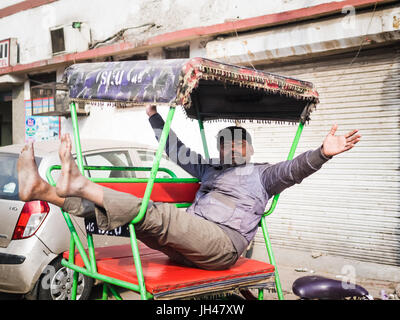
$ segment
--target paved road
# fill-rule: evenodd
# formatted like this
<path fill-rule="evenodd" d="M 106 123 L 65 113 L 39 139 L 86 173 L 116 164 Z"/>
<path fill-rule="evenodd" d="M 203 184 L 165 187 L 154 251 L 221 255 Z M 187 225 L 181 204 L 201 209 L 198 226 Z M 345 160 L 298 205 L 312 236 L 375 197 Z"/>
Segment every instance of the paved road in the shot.
<path fill-rule="evenodd" d="M 312 274 L 309 272 L 297 272 L 293 266 L 279 266 L 279 272 L 285 299 L 288 300 L 293 300 L 298 298 L 292 293 L 291 288 L 292 284 L 297 278 Z M 394 292 L 395 288 L 392 283 L 380 281 L 366 280 L 361 279 L 356 283 L 367 289 L 372 296 L 379 299 L 381 290 L 385 290 L 389 294 Z M 124 300 L 140 300 L 140 296 L 136 293 L 132 292 L 119 287 L 118 291 Z M 90 298 L 91 300 L 100 299 L 102 295 L 102 285 L 96 285 L 93 290 Z M 0 293 L 0 300 L 21 300 L 23 296 L 19 295 Z M 277 300 L 276 293 L 274 293 L 265 291 L 264 296 L 264 300 Z M 335 278 L 335 275 L 331 274 L 321 273 L 316 270 L 314 274 Z M 110 296 L 112 301 L 114 298 Z M 395 299 L 399 299 L 396 295 Z"/>

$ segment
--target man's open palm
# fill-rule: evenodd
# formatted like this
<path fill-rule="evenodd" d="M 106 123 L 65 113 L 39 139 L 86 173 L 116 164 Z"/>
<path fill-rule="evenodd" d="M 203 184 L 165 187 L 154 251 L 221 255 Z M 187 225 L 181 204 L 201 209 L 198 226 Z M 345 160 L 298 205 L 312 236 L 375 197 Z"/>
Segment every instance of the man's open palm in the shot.
<path fill-rule="evenodd" d="M 345 135 L 341 136 L 335 136 L 336 131 L 338 127 L 335 123 L 332 127 L 329 133 L 325 139 L 323 143 L 323 153 L 329 157 L 334 156 L 343 152 L 349 150 L 354 147 L 354 145 L 360 141 L 361 135 L 357 135 L 358 130 L 353 130 Z"/>

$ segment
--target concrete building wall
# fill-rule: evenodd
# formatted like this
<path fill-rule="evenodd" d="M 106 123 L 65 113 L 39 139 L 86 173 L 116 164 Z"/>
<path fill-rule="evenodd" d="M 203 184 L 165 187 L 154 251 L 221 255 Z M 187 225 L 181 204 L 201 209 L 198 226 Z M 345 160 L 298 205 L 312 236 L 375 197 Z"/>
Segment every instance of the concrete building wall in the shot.
<path fill-rule="evenodd" d="M 306 23 L 281 26 L 264 31 L 254 32 L 236 37 L 222 38 L 208 42 L 206 46 L 207 57 L 233 64 L 267 64 L 273 61 L 283 61 L 294 60 L 302 58 L 306 59 L 318 55 L 325 55 L 357 48 L 361 45 L 367 47 L 372 44 L 376 45 L 383 44 L 400 40 L 400 27 L 396 20 L 400 15 L 399 6 L 365 12 L 354 11 L 354 13 Z"/>
<path fill-rule="evenodd" d="M 182 0 L 151 0 L 145 1 L 117 0 L 112 2 L 105 0 L 82 0 L 78 1 L 70 0 L 60 0 L 42 6 L 20 12 L 0 19 L 0 40 L 12 37 L 17 38 L 20 46 L 20 63 L 27 63 L 52 57 L 51 50 L 50 29 L 59 26 L 66 26 L 70 27 L 72 22 L 77 21 L 83 22 L 82 31 L 73 32 L 74 38 L 82 37 L 87 40 L 87 44 L 105 40 L 124 28 L 129 29 L 123 34 L 124 39 L 137 41 L 149 36 L 194 27 L 222 23 L 230 20 L 241 19 L 291 10 L 331 2 L 330 0 L 285 0 L 275 1 L 253 0 L 250 7 L 247 2 L 239 0 L 229 1 L 225 0 L 219 1 L 208 0 L 204 1 Z M 7 1 L 9 5 L 20 1 Z M 80 51 L 85 50 L 83 46 L 79 46 Z M 86 30 L 90 29 L 90 34 Z"/>
<path fill-rule="evenodd" d="M 4 0 L 0 2 L 0 9 L 13 5 L 14 5 L 21 1 L 22 0 Z"/>

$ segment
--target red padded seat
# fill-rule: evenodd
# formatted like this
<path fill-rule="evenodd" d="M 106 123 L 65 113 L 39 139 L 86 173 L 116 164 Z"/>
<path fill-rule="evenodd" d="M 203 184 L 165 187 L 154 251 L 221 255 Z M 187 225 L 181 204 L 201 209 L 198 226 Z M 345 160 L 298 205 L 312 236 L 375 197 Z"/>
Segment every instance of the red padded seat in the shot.
<path fill-rule="evenodd" d="M 241 257 L 234 266 L 226 270 L 214 271 L 205 270 L 178 265 L 170 260 L 168 256 L 158 251 L 151 249 L 139 242 L 139 248 L 145 282 L 146 290 L 154 295 L 155 299 L 175 298 L 199 294 L 207 292 L 217 292 L 223 290 L 230 290 L 240 287 L 247 287 L 253 285 L 263 285 L 270 284 L 270 279 L 274 273 L 274 266 L 260 261 L 245 258 Z M 121 245 L 95 249 L 98 273 L 132 283 L 138 284 L 137 278 L 130 245 Z M 82 267 L 85 266 L 80 255 L 76 253 L 75 260 L 75 264 Z M 64 252 L 64 258 L 68 260 L 68 252 Z"/>
<path fill-rule="evenodd" d="M 167 182 L 169 183 L 160 182 L 156 182 L 153 187 L 150 199 L 155 202 L 185 203 L 189 202 L 193 202 L 196 193 L 200 187 L 200 183 L 180 183 L 182 182 L 175 183 Z M 119 191 L 132 194 L 137 197 L 142 198 L 144 195 L 147 184 L 147 182 L 139 183 L 134 183 L 130 182 L 124 183 L 116 183 L 97 183 L 100 185 Z"/>

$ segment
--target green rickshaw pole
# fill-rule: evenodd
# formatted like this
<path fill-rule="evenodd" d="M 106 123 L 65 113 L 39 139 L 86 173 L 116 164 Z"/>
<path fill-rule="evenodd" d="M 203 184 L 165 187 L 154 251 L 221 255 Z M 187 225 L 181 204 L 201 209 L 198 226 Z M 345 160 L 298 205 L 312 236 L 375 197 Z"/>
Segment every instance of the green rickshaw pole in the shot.
<path fill-rule="evenodd" d="M 62 259 L 61 263 L 63 266 L 83 274 L 84 275 L 94 278 L 112 285 L 114 285 L 128 289 L 133 291 L 138 292 L 140 291 L 138 285 L 128 282 L 110 277 L 97 273 L 91 272 L 87 269 L 70 263 L 66 260 Z M 146 293 L 146 298 L 149 299 L 153 298 L 153 295 L 149 293 Z"/>
<path fill-rule="evenodd" d="M 163 129 L 159 142 L 152 168 L 145 191 L 142 201 L 142 204 L 139 212 L 137 216 L 130 222 L 134 224 L 140 221 L 143 217 L 147 209 L 150 197 L 156 177 L 158 171 L 159 165 L 166 143 L 169 133 L 171 124 L 175 111 L 175 107 L 170 107 Z"/>
<path fill-rule="evenodd" d="M 72 102 L 70 105 L 71 118 L 73 127 L 74 139 L 75 148 L 78 167 L 82 175 L 84 175 L 82 151 L 80 140 L 80 136 L 75 102 Z M 97 271 L 96 261 L 95 256 L 94 243 L 92 234 L 87 234 L 88 251 L 89 251 L 90 270 L 93 272 Z M 75 271 L 74 276 L 72 295 L 72 299 L 76 298 L 76 294 L 77 282 L 78 278 Z"/>
<path fill-rule="evenodd" d="M 205 135 L 203 122 L 199 117 L 198 122 L 200 130 L 201 137 L 204 151 L 206 160 L 209 160 L 209 154 L 207 142 Z"/>
<path fill-rule="evenodd" d="M 72 236 L 71 237 L 70 241 L 69 254 L 68 260 L 70 263 L 74 263 L 75 257 L 75 255 L 70 253 L 74 253 L 75 251 L 75 242 Z"/>
<path fill-rule="evenodd" d="M 70 245 L 69 252 L 69 262 L 73 264 L 74 264 L 75 260 L 75 242 L 71 233 Z M 73 282 L 71 296 L 71 300 L 76 300 L 77 289 L 78 279 L 75 275 L 77 275 L 77 273 L 75 271 L 73 277 Z"/>
<path fill-rule="evenodd" d="M 281 284 L 279 274 L 277 268 L 276 262 L 272 249 L 271 243 L 268 232 L 266 224 L 265 217 L 262 217 L 261 221 L 261 225 L 265 243 L 266 245 L 269 261 L 274 267 L 275 269 L 274 273 L 275 277 L 275 284 L 277 292 L 278 298 L 280 300 L 284 300 L 284 298 Z"/>
<path fill-rule="evenodd" d="M 162 132 L 159 142 L 149 179 L 148 180 L 144 195 L 142 199 L 142 203 L 138 214 L 131 222 L 129 225 L 130 237 L 133 256 L 137 274 L 139 284 L 141 299 L 145 300 L 147 299 L 144 279 L 142 267 L 134 228 L 134 224 L 142 220 L 146 212 L 158 170 L 160 162 L 168 137 L 172 120 L 175 112 L 175 107 L 170 107 Z"/>
<path fill-rule="evenodd" d="M 132 253 L 137 275 L 139 291 L 142 300 L 147 300 L 147 294 L 144 277 L 138 246 L 137 241 L 136 235 L 133 223 L 130 223 L 129 226 L 130 238 Z"/>
<path fill-rule="evenodd" d="M 287 160 L 292 160 L 294 156 L 296 150 L 304 127 L 304 123 L 300 122 L 294 139 L 292 143 L 292 145 L 290 151 L 288 155 Z M 264 213 L 264 217 L 269 215 L 275 210 L 277 203 L 278 200 L 280 196 L 280 194 L 278 194 L 274 196 L 273 200 L 269 209 Z"/>
<path fill-rule="evenodd" d="M 275 210 L 280 194 L 274 196 L 271 206 L 268 211 L 265 212 L 261 220 L 261 225 L 266 246 L 269 260 L 271 264 L 275 267 L 275 281 L 278 298 L 279 300 L 283 300 L 284 298 L 281 285 L 279 274 L 277 268 L 276 261 L 272 249 L 271 243 L 268 232 L 265 218 L 269 215 Z M 296 151 L 302 131 L 304 127 L 304 123 L 300 122 L 293 142 L 290 151 L 288 155 L 287 160 L 292 160 Z"/>
<path fill-rule="evenodd" d="M 71 118 L 73 127 L 74 137 L 74 141 L 76 154 L 78 167 L 82 175 L 84 175 L 84 168 L 80 138 L 79 129 L 75 102 L 70 103 Z M 95 258 L 94 243 L 92 234 L 87 234 L 87 240 L 90 260 L 91 268 L 93 272 L 97 271 L 96 261 Z"/>
<path fill-rule="evenodd" d="M 79 276 L 79 273 L 75 271 L 74 270 L 73 277 L 73 282 L 71 290 L 71 300 L 76 300 L 77 294 L 77 288 Z"/>
<path fill-rule="evenodd" d="M 199 126 L 200 130 L 201 137 L 204 151 L 205 157 L 208 162 L 209 159 L 209 154 L 206 137 L 205 136 L 204 127 L 202 118 L 200 114 L 200 110 L 201 105 L 197 94 L 195 94 L 193 98 L 195 102 L 196 106 L 196 112 Z"/>
<path fill-rule="evenodd" d="M 257 300 L 264 300 L 264 293 L 263 289 L 259 288 L 261 289 L 258 289 L 258 295 Z"/>
<path fill-rule="evenodd" d="M 74 263 L 75 247 L 77 247 L 79 252 L 81 255 L 84 263 L 87 268 L 91 271 L 91 265 L 87 256 L 84 248 L 81 242 L 74 226 L 70 217 L 65 211 L 61 209 L 62 214 L 71 234 L 69 254 L 69 260 L 67 260 L 71 263 Z M 53 177 L 51 176 L 51 172 L 53 167 L 50 167 L 47 171 L 46 173 L 46 177 L 50 185 L 55 186 L 55 183 Z"/>
<path fill-rule="evenodd" d="M 74 244 L 70 243 L 70 249 L 76 248 L 75 247 L 75 245 L 77 246 L 79 254 L 80 254 L 84 263 L 84 264 L 89 271 L 93 271 L 91 269 L 91 265 L 84 248 L 80 240 L 76 230 L 68 214 L 62 210 L 61 211 L 69 229 L 71 234 L 71 239 L 74 243 Z M 73 261 L 74 258 L 70 255 L 74 256 L 75 252 L 73 251 L 69 251 L 69 260 Z"/>
<path fill-rule="evenodd" d="M 112 170 L 119 171 L 151 171 L 152 167 L 145 167 L 141 168 L 135 167 L 124 167 L 102 166 L 83 166 L 83 169 L 87 171 L 92 171 L 99 170 L 108 171 Z M 199 180 L 195 178 L 178 178 L 174 172 L 168 169 L 164 168 L 159 168 L 157 172 L 165 172 L 169 174 L 172 178 L 156 178 L 155 182 L 188 183 L 199 182 Z M 98 183 L 115 182 L 119 182 L 123 183 L 130 182 L 138 183 L 142 182 L 147 182 L 150 180 L 147 178 L 126 178 L 117 177 L 113 178 L 88 178 L 93 182 Z M 46 177 L 51 177 L 51 172 L 55 170 L 61 170 L 61 165 L 54 165 L 49 167 L 46 173 Z M 54 182 L 51 183 L 54 184 Z"/>
<path fill-rule="evenodd" d="M 287 160 L 292 160 L 294 156 L 296 150 L 304 127 L 304 123 L 302 122 L 300 122 L 297 130 L 296 135 L 292 144 L 289 154 L 287 158 Z"/>
<path fill-rule="evenodd" d="M 84 167 L 82 154 L 82 150 L 80 140 L 79 128 L 76 109 L 76 105 L 73 101 L 70 106 L 72 123 L 73 124 L 74 138 L 75 148 L 77 159 L 78 168 L 83 176 L 84 174 Z M 89 233 L 87 235 L 87 239 L 90 261 L 92 272 L 96 272 L 97 270 L 95 255 L 93 236 Z"/>
<path fill-rule="evenodd" d="M 107 290 L 108 286 L 107 283 L 103 283 L 102 297 L 101 300 L 108 300 L 108 288 Z"/>
<path fill-rule="evenodd" d="M 89 254 L 89 259 L 91 266 L 93 272 L 97 272 L 96 260 L 95 255 L 94 243 L 92 234 L 88 233 L 87 235 L 87 239 Z"/>
<path fill-rule="evenodd" d="M 111 292 L 116 299 L 117 300 L 123 300 L 121 296 L 119 294 L 113 287 L 114 286 L 109 285 L 111 286 L 108 287 Z"/>
<path fill-rule="evenodd" d="M 77 161 L 78 167 L 82 175 L 84 175 L 83 166 L 83 162 L 81 146 L 80 141 L 79 129 L 78 124 L 77 115 L 75 102 L 70 103 L 70 109 L 73 128 L 74 138 L 75 148 L 77 159 Z"/>

